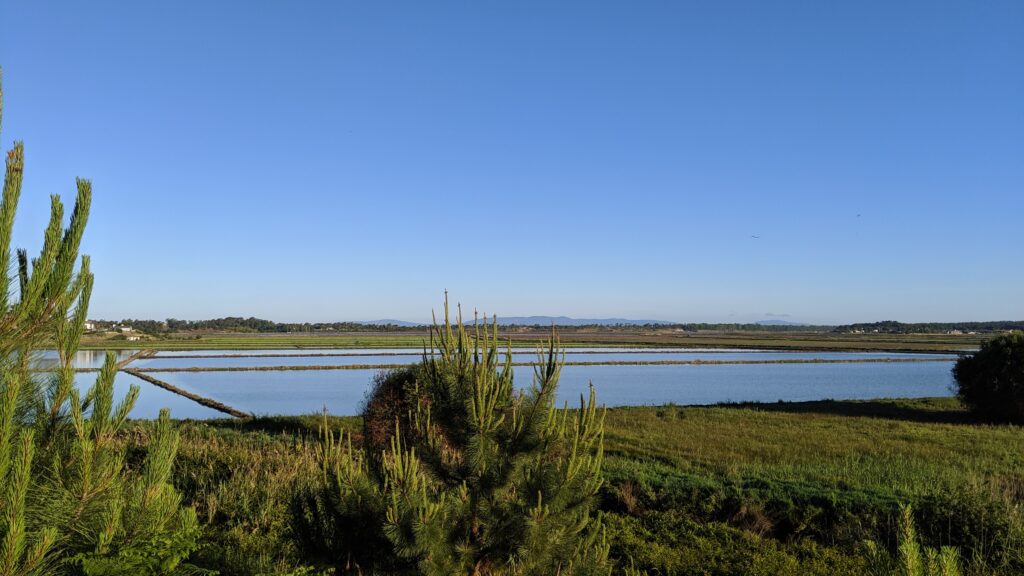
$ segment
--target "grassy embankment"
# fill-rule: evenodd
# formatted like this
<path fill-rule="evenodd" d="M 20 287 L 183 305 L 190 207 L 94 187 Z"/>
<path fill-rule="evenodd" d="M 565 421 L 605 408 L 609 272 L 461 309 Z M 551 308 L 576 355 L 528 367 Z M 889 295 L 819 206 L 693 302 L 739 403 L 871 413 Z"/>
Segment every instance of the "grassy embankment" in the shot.
<path fill-rule="evenodd" d="M 1014 574 L 1024 570 L 1024 527 L 1021 506 L 1024 495 L 1024 435 L 1019 427 L 975 425 L 953 398 L 897 401 L 805 403 L 704 407 L 617 408 L 607 411 L 605 485 L 602 502 L 614 554 L 658 575 L 677 574 L 863 574 L 865 569 L 864 540 L 874 540 L 892 549 L 897 503 L 914 502 L 919 527 L 931 543 L 953 543 L 977 563 L 967 574 Z M 320 416 L 182 423 L 182 444 L 175 470 L 176 483 L 197 506 L 208 530 L 199 561 L 226 574 L 281 573 L 316 562 L 291 531 L 292 495 L 318 473 L 313 454 Z M 328 419 L 329 426 L 359 431 L 358 417 Z M 150 423 L 139 422 L 130 441 L 144 444 Z"/>
<path fill-rule="evenodd" d="M 588 332 L 569 329 L 560 329 L 562 344 L 568 346 L 656 346 L 692 348 L 719 347 L 743 349 L 764 348 L 787 350 L 890 351 L 945 352 L 976 348 L 986 335 L 932 335 L 844 334 L 824 332 L 795 333 L 789 332 L 707 332 L 682 334 L 653 330 Z M 82 342 L 82 349 L 143 349 L 178 350 L 223 349 L 253 350 L 266 349 L 423 347 L 426 337 L 425 330 L 388 333 L 260 334 L 206 334 L 156 338 L 147 336 L 137 342 L 87 335 Z M 516 346 L 536 346 L 546 341 L 549 331 L 506 332 L 501 337 L 511 339 Z"/>

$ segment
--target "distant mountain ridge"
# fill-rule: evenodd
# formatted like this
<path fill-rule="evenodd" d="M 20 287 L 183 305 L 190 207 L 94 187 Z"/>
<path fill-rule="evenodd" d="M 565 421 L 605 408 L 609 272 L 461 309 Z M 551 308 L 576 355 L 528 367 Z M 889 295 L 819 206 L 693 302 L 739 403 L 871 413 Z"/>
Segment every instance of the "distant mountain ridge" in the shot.
<path fill-rule="evenodd" d="M 660 320 L 637 320 L 618 318 L 590 319 L 580 319 L 563 316 L 546 316 L 506 317 L 498 316 L 498 324 L 504 326 L 516 325 L 523 326 L 549 326 L 553 324 L 557 326 L 591 326 L 595 325 L 602 326 L 628 325 L 632 326 L 651 325 L 671 325 L 677 323 Z M 408 327 L 421 326 L 426 324 L 390 319 L 358 322 L 358 324 L 371 325 L 394 325 Z M 463 322 L 472 323 L 472 317 L 464 317 Z M 487 322 L 493 321 L 489 317 Z"/>
<path fill-rule="evenodd" d="M 554 317 L 550 316 L 504 317 L 498 316 L 498 325 L 523 325 L 528 326 L 539 325 L 548 326 L 553 324 L 559 326 L 575 326 L 598 325 L 604 326 L 615 325 L 665 325 L 676 324 L 672 322 L 659 320 L 638 320 L 618 318 L 590 319 L 580 319 L 561 316 Z"/>
<path fill-rule="evenodd" d="M 408 327 L 425 326 L 426 324 L 393 319 L 380 319 L 382 320 L 362 321 L 354 321 L 355 324 L 367 325 L 384 326 L 390 325 L 404 327 Z"/>
<path fill-rule="evenodd" d="M 769 320 L 762 320 L 755 322 L 755 324 L 765 326 L 807 326 L 807 323 L 789 321 L 785 320 L 775 319 Z"/>

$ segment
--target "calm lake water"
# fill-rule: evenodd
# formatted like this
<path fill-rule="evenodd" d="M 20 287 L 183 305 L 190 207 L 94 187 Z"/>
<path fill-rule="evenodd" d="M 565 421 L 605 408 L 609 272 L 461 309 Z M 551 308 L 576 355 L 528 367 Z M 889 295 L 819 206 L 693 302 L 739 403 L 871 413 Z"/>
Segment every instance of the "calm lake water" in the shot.
<path fill-rule="evenodd" d="M 231 357 L 213 357 L 209 355 L 175 356 L 161 354 L 153 358 L 133 362 L 132 367 L 149 369 L 199 367 L 259 367 L 282 366 L 325 366 L 411 364 L 421 360 L 422 353 L 411 352 L 362 350 L 358 352 L 306 352 L 306 354 L 326 354 L 321 356 L 304 356 L 263 352 L 256 355 Z M 631 351 L 599 349 L 582 351 L 567 351 L 565 358 L 567 362 L 614 362 L 618 361 L 639 362 L 666 361 L 758 361 L 781 360 L 837 360 L 860 359 L 934 358 L 934 355 L 920 354 L 823 352 L 790 352 L 715 350 L 693 351 Z M 513 351 L 513 361 L 517 363 L 536 362 L 537 356 L 536 351 Z"/>
<path fill-rule="evenodd" d="M 590 353 L 569 349 L 566 361 L 749 360 L 800 359 L 889 359 L 940 358 L 939 362 L 813 364 L 564 366 L 559 389 L 559 401 L 577 404 L 592 382 L 600 403 L 608 405 L 707 404 L 748 401 L 764 402 L 952 395 L 953 381 L 950 372 L 956 356 L 919 354 L 708 350 L 648 350 L 627 352 L 620 349 L 587 349 Z M 315 413 L 325 409 L 334 415 L 358 414 L 376 370 L 299 371 L 152 373 L 155 377 L 192 392 L 259 415 Z M 382 364 L 417 362 L 420 355 L 386 355 L 390 353 L 417 352 L 406 349 L 366 350 L 200 351 L 162 353 L 151 359 L 132 362 L 134 368 Z M 171 408 L 173 417 L 204 419 L 223 415 L 121 372 L 117 378 L 118 393 L 122 396 L 130 384 L 138 384 L 142 390 L 132 417 L 154 418 L 162 406 Z M 522 387 L 531 384 L 532 367 L 515 367 L 515 383 Z M 77 359 L 80 366 L 97 366 L 102 363 L 103 353 L 89 353 Z M 530 362 L 536 358 L 533 351 L 515 351 L 514 361 Z M 95 379 L 95 374 L 80 374 L 78 381 L 85 386 Z M 208 357 L 232 353 L 260 356 L 225 358 Z M 317 357 L 288 357 L 313 353 L 337 354 Z"/>

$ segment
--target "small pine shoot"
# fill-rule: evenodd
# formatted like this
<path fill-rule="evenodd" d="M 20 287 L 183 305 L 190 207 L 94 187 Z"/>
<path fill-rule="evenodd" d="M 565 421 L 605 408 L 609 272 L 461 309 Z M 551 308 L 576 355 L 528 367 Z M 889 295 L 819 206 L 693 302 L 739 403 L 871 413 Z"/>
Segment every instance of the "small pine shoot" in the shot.
<path fill-rule="evenodd" d="M 961 576 L 959 552 L 956 548 L 944 546 L 937 550 L 923 546 L 917 534 L 913 518 L 913 513 L 911 505 L 901 505 L 900 510 L 899 543 L 897 550 L 898 568 L 894 576 Z"/>

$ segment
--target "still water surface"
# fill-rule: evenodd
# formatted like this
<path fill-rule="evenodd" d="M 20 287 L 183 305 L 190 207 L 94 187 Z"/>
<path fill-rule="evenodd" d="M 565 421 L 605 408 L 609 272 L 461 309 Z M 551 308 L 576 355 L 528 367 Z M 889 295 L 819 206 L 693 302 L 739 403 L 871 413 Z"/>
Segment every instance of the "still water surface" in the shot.
<path fill-rule="evenodd" d="M 559 389 L 559 401 L 575 404 L 593 382 L 599 402 L 607 405 L 706 404 L 746 401 L 764 402 L 952 395 L 951 368 L 956 356 L 884 353 L 801 352 L 713 350 L 645 350 L 640 353 L 624 353 L 619 349 L 590 349 L 590 354 L 568 352 L 566 361 L 750 360 L 809 359 L 942 358 L 937 362 L 814 364 L 708 365 L 638 365 L 564 366 Z M 325 409 L 333 415 L 358 414 L 376 370 L 338 370 L 334 371 L 292 371 L 155 373 L 151 375 L 181 388 L 258 415 L 315 413 Z M 297 357 L 174 358 L 181 355 L 214 356 L 232 352 L 216 351 L 161 353 L 156 358 L 132 362 L 132 368 L 376 364 L 393 364 L 419 361 L 419 355 L 385 355 L 381 352 L 411 352 L 407 349 L 379 350 L 337 350 L 241 351 L 237 354 L 315 353 L 348 354 L 343 356 Z M 122 372 L 116 380 L 118 398 L 134 383 L 142 389 L 132 417 L 155 418 L 161 407 L 170 407 L 174 417 L 204 419 L 223 415 Z M 79 367 L 101 366 L 104 354 L 86 352 L 75 359 Z M 528 387 L 532 378 L 532 367 L 515 367 L 515 384 Z M 515 352 L 515 362 L 530 362 L 536 357 L 532 351 Z M 82 373 L 77 380 L 83 387 L 94 381 L 96 374 Z"/>
<path fill-rule="evenodd" d="M 774 364 L 754 365 L 595 366 L 566 366 L 562 372 L 559 389 L 559 402 L 576 403 L 592 382 L 600 402 L 610 406 L 663 404 L 671 402 L 682 404 L 709 404 L 733 401 L 773 402 L 778 400 L 795 401 L 826 399 L 866 399 L 882 397 L 942 396 L 951 394 L 951 361 L 883 364 Z M 160 373 L 155 376 L 179 387 L 255 414 L 301 414 L 326 410 L 333 414 L 345 415 L 358 413 L 375 372 L 371 370 L 332 371 Z M 526 387 L 532 380 L 532 368 L 515 367 L 515 383 Z M 202 417 L 188 413 L 177 417 Z"/>
<path fill-rule="evenodd" d="M 317 356 L 298 356 L 294 354 L 275 354 L 261 353 L 257 355 L 243 356 L 212 357 L 208 355 L 196 355 L 191 357 L 159 356 L 133 362 L 131 367 L 151 369 L 201 367 L 217 368 L 232 367 L 319 366 L 378 365 L 409 364 L 422 360 L 422 353 L 397 352 L 385 353 L 370 350 L 357 352 L 319 352 Z M 646 351 L 568 350 L 565 355 L 566 362 L 644 362 L 671 361 L 684 362 L 697 360 L 718 362 L 735 361 L 811 360 L 845 360 L 943 358 L 954 360 L 956 356 L 944 355 L 885 353 L 816 352 L 729 351 L 719 350 L 689 351 Z M 513 361 L 517 363 L 532 363 L 538 359 L 535 351 L 513 351 Z"/>

